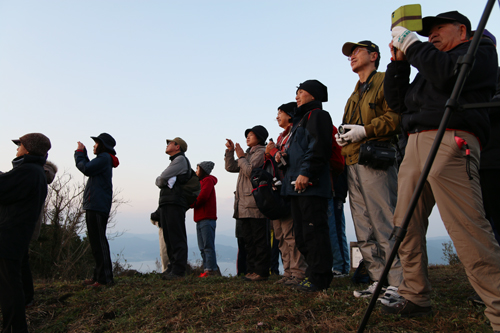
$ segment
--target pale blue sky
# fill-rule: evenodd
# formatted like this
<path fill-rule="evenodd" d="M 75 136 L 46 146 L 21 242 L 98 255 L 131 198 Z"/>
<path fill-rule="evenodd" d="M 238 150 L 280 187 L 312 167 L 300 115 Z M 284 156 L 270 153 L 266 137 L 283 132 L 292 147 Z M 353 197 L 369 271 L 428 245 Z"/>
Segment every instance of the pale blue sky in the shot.
<path fill-rule="evenodd" d="M 382 56 L 380 70 L 384 71 L 389 60 L 390 13 L 406 2 L 396 1 L 193 1 L 99 1 L 3 0 L 0 4 L 0 106 L 2 118 L 0 125 L 0 171 L 10 170 L 16 147 L 10 140 L 29 132 L 42 132 L 51 138 L 53 146 L 48 158 L 80 180 L 84 179 L 74 166 L 73 154 L 77 140 L 92 147 L 92 137 L 106 131 L 117 139 L 116 148 L 121 164 L 114 172 L 114 185 L 129 204 L 121 207 L 117 219 L 117 229 L 135 233 L 157 233 L 149 221 L 149 213 L 156 209 L 159 191 L 153 181 L 170 162 L 164 152 L 166 138 L 183 137 L 189 145 L 187 155 L 193 165 L 211 159 L 216 165 L 213 173 L 219 180 L 217 187 L 219 216 L 218 232 L 232 236 L 234 228 L 232 213 L 236 176 L 225 172 L 223 160 L 225 138 L 244 144 L 244 130 L 259 123 L 267 128 L 271 137 L 276 138 L 280 130 L 275 121 L 276 108 L 283 103 L 294 100 L 297 85 L 307 79 L 318 79 L 329 87 L 329 100 L 323 107 L 331 113 L 334 124 L 340 124 L 344 106 L 357 80 L 341 50 L 343 43 L 369 39 L 380 45 Z M 456 9 L 468 16 L 475 29 L 486 3 L 467 1 L 427 1 L 421 1 L 424 16 Z M 487 28 L 500 38 L 500 10 L 496 4 Z M 430 236 L 446 235 L 439 217 L 433 219 L 429 231 Z M 346 204 L 347 233 L 354 236 L 350 213 Z M 187 216 L 188 233 L 195 233 L 191 211 Z"/>

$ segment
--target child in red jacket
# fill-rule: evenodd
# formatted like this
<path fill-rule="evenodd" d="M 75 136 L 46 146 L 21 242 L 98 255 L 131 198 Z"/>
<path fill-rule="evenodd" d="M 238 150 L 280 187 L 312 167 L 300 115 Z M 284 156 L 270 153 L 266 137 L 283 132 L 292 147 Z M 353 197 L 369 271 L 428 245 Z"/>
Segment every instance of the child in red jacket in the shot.
<path fill-rule="evenodd" d="M 192 207 L 194 208 L 194 220 L 197 224 L 197 232 L 198 244 L 203 261 L 204 272 L 199 277 L 204 277 L 216 275 L 221 275 L 217 263 L 215 248 L 215 234 L 217 215 L 215 186 L 218 179 L 210 174 L 215 164 L 210 161 L 205 161 L 198 164 L 196 173 L 200 180 L 201 189 L 200 193 Z"/>

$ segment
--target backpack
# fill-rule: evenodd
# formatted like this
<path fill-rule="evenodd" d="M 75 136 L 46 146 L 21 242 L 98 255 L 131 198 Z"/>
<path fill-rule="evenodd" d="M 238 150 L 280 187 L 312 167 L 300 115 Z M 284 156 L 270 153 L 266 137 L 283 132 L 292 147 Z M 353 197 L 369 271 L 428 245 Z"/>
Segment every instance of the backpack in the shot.
<path fill-rule="evenodd" d="M 252 194 L 261 213 L 269 219 L 271 220 L 275 220 L 289 216 L 291 212 L 290 204 L 281 196 L 281 180 L 278 179 L 278 171 L 276 163 L 273 159 L 266 159 L 261 167 L 254 168 L 251 173 L 250 179 L 253 187 Z"/>
<path fill-rule="evenodd" d="M 201 191 L 201 187 L 199 178 L 196 173 L 191 167 L 189 160 L 186 158 L 188 166 L 188 174 L 180 176 L 186 176 L 179 179 L 175 182 L 181 186 L 182 195 L 186 201 L 188 206 L 191 206 L 196 200 Z"/>

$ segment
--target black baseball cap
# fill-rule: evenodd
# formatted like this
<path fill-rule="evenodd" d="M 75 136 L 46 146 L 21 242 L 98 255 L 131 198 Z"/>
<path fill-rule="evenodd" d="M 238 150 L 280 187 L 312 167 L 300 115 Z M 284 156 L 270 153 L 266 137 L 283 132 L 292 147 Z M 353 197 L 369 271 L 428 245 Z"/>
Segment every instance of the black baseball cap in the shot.
<path fill-rule="evenodd" d="M 469 34 L 471 34 L 471 24 L 469 19 L 465 16 L 457 11 L 452 11 L 448 12 L 442 13 L 435 16 L 427 16 L 422 19 L 422 23 L 423 29 L 417 33 L 422 36 L 427 37 L 430 35 L 430 30 L 438 24 L 443 23 L 450 23 L 457 22 L 466 26 L 467 32 Z"/>
<path fill-rule="evenodd" d="M 347 57 L 351 56 L 353 50 L 357 47 L 366 47 L 368 51 L 375 52 L 376 52 L 380 55 L 379 47 L 375 44 L 368 40 L 364 40 L 357 43 L 351 42 L 347 42 L 343 45 L 342 49 L 342 53 Z"/>

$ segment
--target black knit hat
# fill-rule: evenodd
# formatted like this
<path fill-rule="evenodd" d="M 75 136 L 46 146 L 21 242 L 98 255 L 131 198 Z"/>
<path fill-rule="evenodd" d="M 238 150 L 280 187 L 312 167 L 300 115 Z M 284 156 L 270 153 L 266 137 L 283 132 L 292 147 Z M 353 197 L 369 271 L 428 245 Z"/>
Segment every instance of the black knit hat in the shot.
<path fill-rule="evenodd" d="M 51 143 L 49 138 L 44 135 L 40 133 L 30 133 L 20 137 L 18 140 L 11 140 L 17 145 L 23 144 L 23 145 L 29 153 L 31 155 L 41 156 L 45 157 L 48 151 L 51 147 Z"/>
<path fill-rule="evenodd" d="M 457 11 L 452 11 L 448 12 L 442 13 L 434 17 L 433 16 L 423 17 L 422 22 L 423 27 L 422 30 L 417 32 L 419 35 L 427 37 L 430 35 L 430 30 L 438 24 L 445 23 L 450 23 L 457 22 L 466 26 L 467 33 L 470 35 L 471 33 L 471 24 L 469 19 L 465 16 Z"/>
<path fill-rule="evenodd" d="M 107 150 L 107 151 L 113 155 L 116 155 L 116 151 L 114 149 L 116 142 L 114 138 L 110 135 L 107 133 L 101 133 L 99 136 L 95 137 L 90 136 L 93 140 L 99 143 L 102 143 Z"/>
<path fill-rule="evenodd" d="M 260 145 L 261 144 L 265 144 L 265 142 L 267 139 L 269 134 L 265 127 L 260 125 L 257 125 L 252 128 L 246 130 L 245 133 L 245 138 L 247 137 L 249 132 L 253 132 L 259 140 Z"/>
<path fill-rule="evenodd" d="M 297 92 L 300 88 L 301 89 L 306 91 L 313 96 L 315 100 L 322 102 L 327 102 L 328 100 L 328 96 L 327 87 L 319 81 L 317 80 L 308 80 L 301 83 L 297 88 Z"/>
<path fill-rule="evenodd" d="M 297 103 L 296 102 L 292 102 L 284 104 L 283 104 L 277 108 L 280 110 L 284 112 L 288 115 L 292 117 L 294 116 L 295 110 L 297 107 Z"/>

